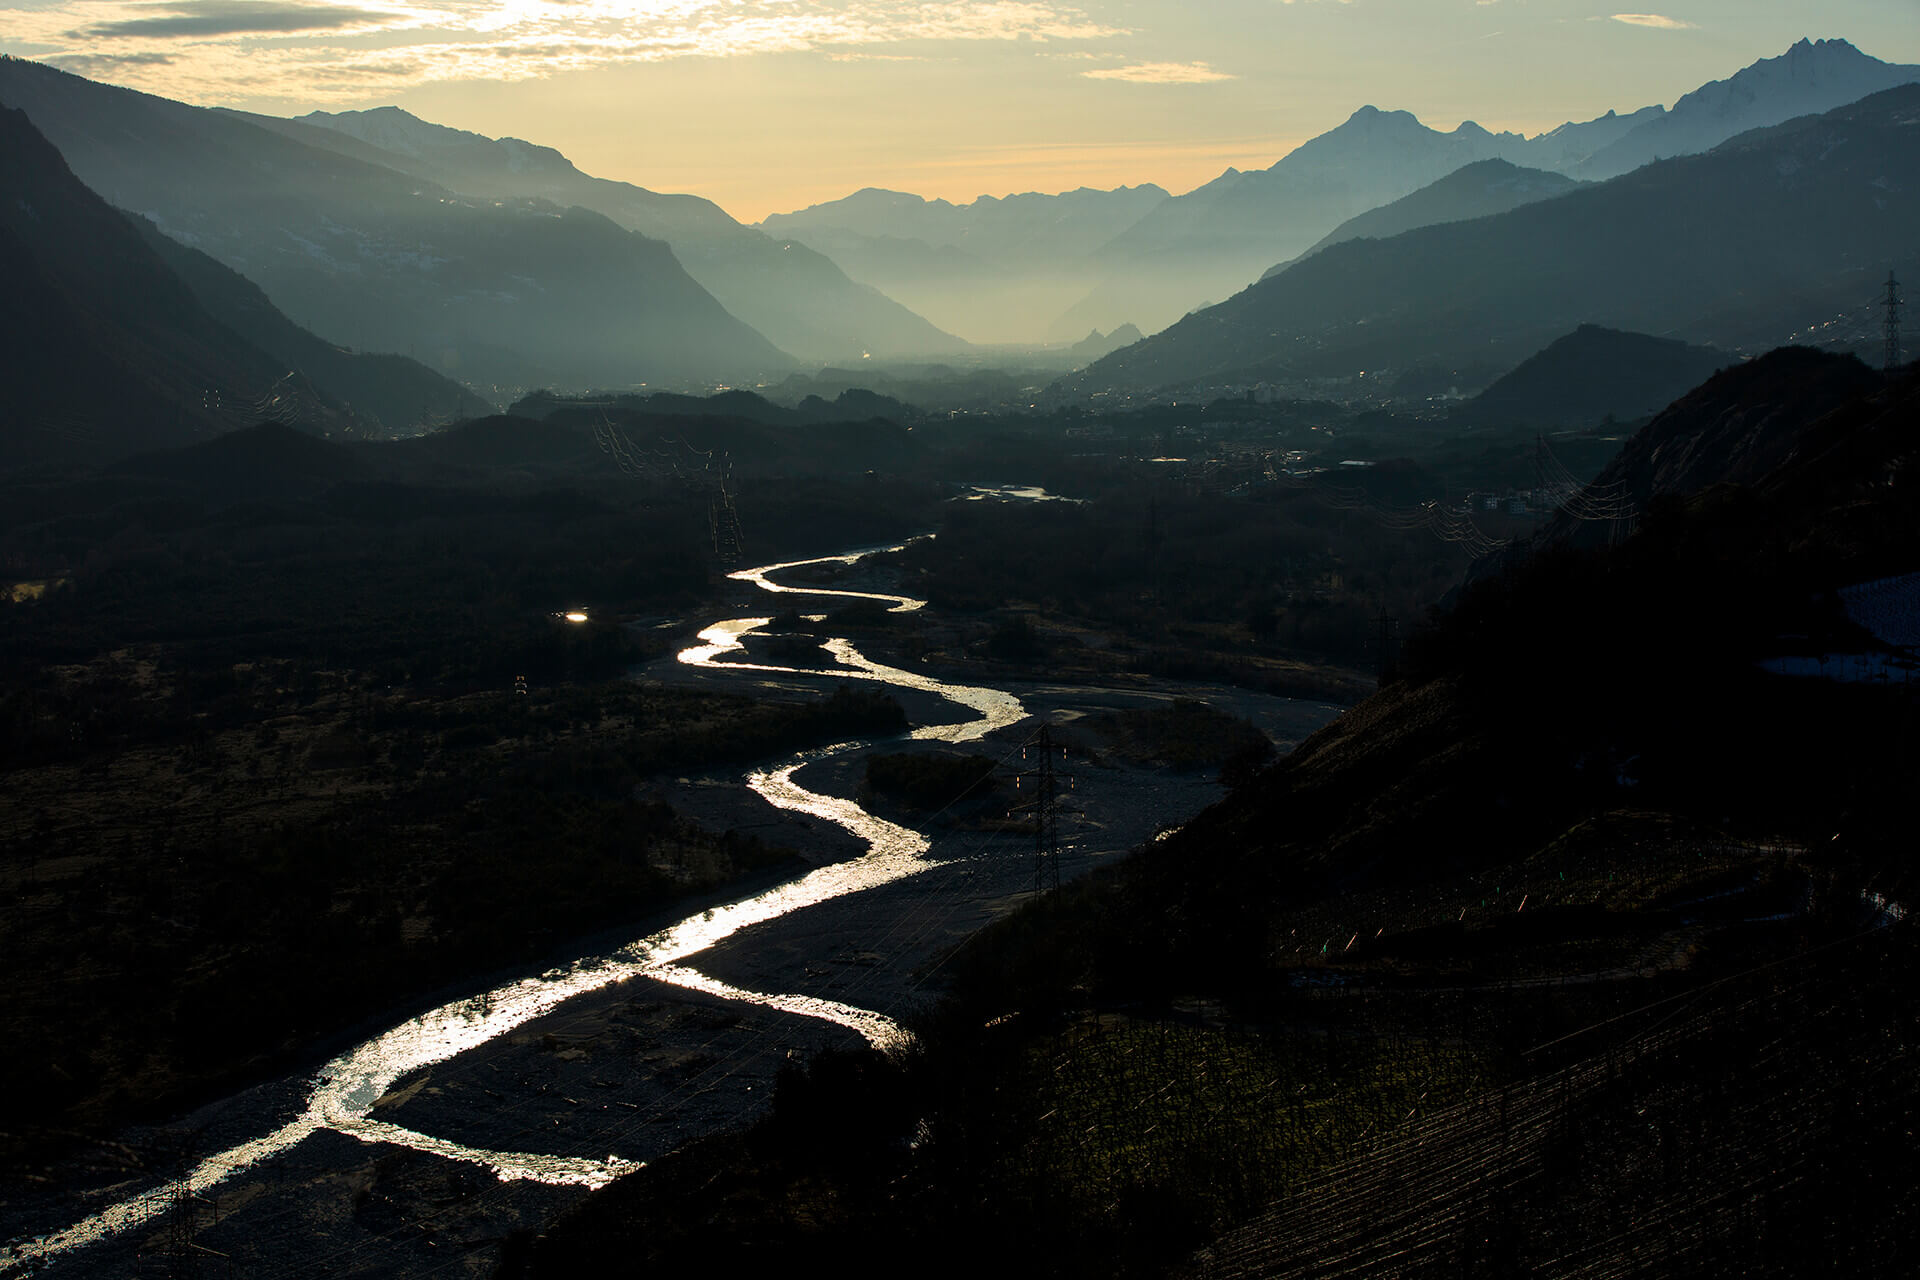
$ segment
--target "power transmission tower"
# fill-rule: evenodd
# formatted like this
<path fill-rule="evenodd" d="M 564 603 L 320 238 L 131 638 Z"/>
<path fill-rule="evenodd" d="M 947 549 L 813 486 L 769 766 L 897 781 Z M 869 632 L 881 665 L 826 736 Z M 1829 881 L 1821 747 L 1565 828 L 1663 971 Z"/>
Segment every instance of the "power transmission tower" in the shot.
<path fill-rule="evenodd" d="M 1055 754 L 1064 760 L 1066 747 L 1052 739 L 1050 725 L 1043 723 L 1037 734 L 1022 746 L 1022 759 L 1034 758 L 1034 766 L 1016 775 L 1016 789 L 1032 794 L 1032 799 L 1014 808 L 1013 812 L 1032 812 L 1035 817 L 1034 895 L 1058 891 L 1060 847 L 1058 833 L 1059 800 L 1062 784 L 1071 789 L 1074 775 L 1055 767 Z"/>
<path fill-rule="evenodd" d="M 1886 282 L 1883 303 L 1885 308 L 1884 331 L 1884 369 L 1890 372 L 1901 366 L 1900 314 L 1903 303 L 1895 275 L 1891 270 Z"/>
<path fill-rule="evenodd" d="M 739 564 L 743 558 L 742 535 L 731 483 L 730 455 L 724 455 L 717 471 L 717 490 L 710 499 L 709 512 L 714 554 L 723 564 Z"/>
<path fill-rule="evenodd" d="M 174 1183 L 170 1193 L 171 1204 L 164 1255 L 164 1274 L 168 1280 L 194 1280 L 211 1276 L 226 1277 L 232 1274 L 231 1256 L 200 1244 L 196 1237 L 202 1225 L 203 1213 L 211 1222 L 217 1219 L 217 1210 L 213 1202 L 193 1192 L 186 1181 Z"/>

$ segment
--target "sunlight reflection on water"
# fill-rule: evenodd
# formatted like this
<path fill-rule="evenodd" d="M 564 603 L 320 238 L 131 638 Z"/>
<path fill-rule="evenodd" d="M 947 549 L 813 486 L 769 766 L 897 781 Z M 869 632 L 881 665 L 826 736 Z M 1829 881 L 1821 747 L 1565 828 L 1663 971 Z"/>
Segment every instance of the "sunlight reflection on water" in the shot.
<path fill-rule="evenodd" d="M 753 925 L 850 893 L 883 885 L 927 868 L 928 842 L 918 833 L 876 817 L 851 801 L 808 791 L 792 780 L 798 768 L 855 746 L 851 742 L 805 753 L 780 767 L 753 771 L 746 784 L 777 808 L 831 821 L 867 842 L 868 852 L 740 901 L 700 913 L 603 956 L 592 956 L 423 1013 L 335 1058 L 319 1072 L 304 1112 L 273 1132 L 204 1160 L 185 1181 L 196 1195 L 326 1129 L 372 1144 L 387 1144 L 484 1167 L 502 1179 L 597 1187 L 638 1166 L 615 1155 L 599 1159 L 471 1148 L 371 1117 L 376 1104 L 401 1078 L 487 1043 L 581 995 L 636 977 L 841 1025 L 883 1049 L 903 1044 L 907 1034 L 883 1014 L 809 996 L 745 991 L 700 974 L 680 962 Z M 1000 690 L 953 685 L 871 661 L 842 638 L 823 646 L 843 667 L 827 674 L 931 692 L 977 712 L 977 720 L 913 730 L 914 739 L 967 743 L 1020 720 L 1026 712 L 1017 698 Z M 0 1249 L 0 1271 L 12 1271 L 155 1220 L 177 1203 L 174 1186 L 162 1186 L 124 1200 L 69 1228 Z M 698 634 L 702 643 L 677 655 L 683 664 L 714 670 L 821 676 L 798 668 L 715 659 L 745 649 L 744 639 L 771 618 L 721 620 Z M 873 550 L 741 570 L 729 576 L 771 592 L 878 600 L 900 613 L 920 609 L 926 602 L 891 594 L 780 585 L 767 580 L 770 573 L 820 563 L 854 564 Z"/>

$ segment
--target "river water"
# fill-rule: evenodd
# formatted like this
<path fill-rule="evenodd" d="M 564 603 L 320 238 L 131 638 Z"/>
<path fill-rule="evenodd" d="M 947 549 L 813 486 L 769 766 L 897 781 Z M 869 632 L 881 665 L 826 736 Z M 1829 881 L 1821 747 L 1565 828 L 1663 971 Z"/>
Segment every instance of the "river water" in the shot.
<path fill-rule="evenodd" d="M 251 1277 L 490 1274 L 503 1236 L 543 1224 L 592 1188 L 699 1137 L 762 1115 L 782 1060 L 832 1044 L 897 1045 L 904 1034 L 891 1015 L 918 1003 L 954 946 L 1032 891 L 1032 838 L 959 826 L 917 832 L 869 813 L 851 800 L 865 743 L 841 743 L 738 776 L 679 779 L 670 802 L 693 820 L 721 829 L 780 828 L 769 843 L 819 851 L 821 865 L 795 880 L 678 918 L 645 935 L 421 1013 L 346 1050 L 310 1077 L 273 1082 L 200 1110 L 184 1121 L 191 1141 L 218 1154 L 113 1187 L 83 1168 L 65 1198 L 6 1205 L 15 1241 L 0 1251 L 0 1274 L 142 1274 L 181 1246 L 183 1221 Z M 1124 689 L 1044 681 L 1003 689 L 946 681 L 874 661 L 842 638 L 821 646 L 832 661 L 803 669 L 754 661 L 752 636 L 771 619 L 743 609 L 702 629 L 694 643 L 646 673 L 648 678 L 767 691 L 861 679 L 900 692 L 922 724 L 909 735 L 921 741 L 974 744 L 1036 712 L 1069 729 L 1078 717 L 1196 696 L 1256 722 L 1285 749 L 1333 717 L 1337 708 L 1215 687 L 1161 683 Z M 1211 778 L 1108 762 L 1082 766 L 1078 814 L 1062 832 L 1063 879 L 1149 839 L 1164 822 L 1184 820 L 1221 794 Z M 773 595 L 873 601 L 904 614 L 924 602 L 893 593 L 791 585 L 793 573 L 815 565 L 856 565 L 879 549 L 739 571 L 741 585 Z M 128 1136 L 147 1157 L 171 1140 L 165 1133 Z M 1018 757 L 1004 735 L 988 753 Z M 196 1195 L 207 1199 L 200 1211 L 177 1207 Z"/>
<path fill-rule="evenodd" d="M 204 1195 L 242 1172 L 252 1171 L 325 1131 L 483 1168 L 500 1180 L 595 1188 L 638 1165 L 616 1153 L 597 1158 L 499 1150 L 464 1144 L 375 1117 L 376 1107 L 403 1078 L 477 1049 L 581 997 L 635 978 L 845 1027 L 880 1048 L 899 1044 L 905 1033 L 883 1014 L 819 996 L 744 989 L 703 973 L 688 962 L 742 930 L 841 897 L 914 875 L 930 866 L 926 837 L 867 812 L 852 801 L 812 791 L 794 781 L 795 772 L 862 744 L 849 743 L 808 752 L 775 768 L 753 771 L 746 784 L 775 808 L 832 822 L 866 843 L 865 855 L 825 866 L 767 891 L 697 914 L 621 947 L 427 1011 L 366 1041 L 328 1062 L 312 1080 L 300 1113 L 272 1130 L 203 1159 L 182 1181 L 156 1186 L 118 1200 L 74 1225 L 10 1245 L 0 1252 L 0 1273 L 34 1269 L 65 1259 L 80 1264 L 88 1247 L 141 1227 L 174 1210 L 184 1195 Z M 955 685 L 872 661 L 843 639 L 824 646 L 841 666 L 834 675 L 934 694 L 974 713 L 960 723 L 916 728 L 913 738 L 956 743 L 974 741 L 1025 717 L 1020 699 L 998 689 Z M 700 642 L 677 655 L 682 664 L 715 672 L 807 674 L 798 669 L 729 659 L 745 650 L 744 638 L 771 618 L 720 620 L 700 633 Z M 780 585 L 769 575 L 822 563 L 854 564 L 874 550 L 742 570 L 730 576 L 773 593 L 874 600 L 899 613 L 919 609 L 925 602 L 891 594 Z"/>

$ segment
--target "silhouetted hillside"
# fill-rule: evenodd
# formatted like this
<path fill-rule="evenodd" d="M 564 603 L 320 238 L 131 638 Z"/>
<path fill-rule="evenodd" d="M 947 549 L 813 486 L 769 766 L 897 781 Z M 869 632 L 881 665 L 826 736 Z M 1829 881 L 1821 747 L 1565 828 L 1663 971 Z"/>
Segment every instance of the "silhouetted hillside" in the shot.
<path fill-rule="evenodd" d="M 1590 426 L 1608 418 L 1635 419 L 1659 410 L 1734 360 L 1726 353 L 1677 341 L 1585 325 L 1552 343 L 1457 410 L 1458 415 L 1478 425 Z"/>
<path fill-rule="evenodd" d="M 1474 162 L 1407 196 L 1347 220 L 1300 256 L 1310 256 L 1333 244 L 1360 238 L 1384 239 L 1425 226 L 1487 216 L 1568 192 L 1582 184 L 1555 173 L 1521 167 L 1499 158 Z M 1269 267 L 1263 279 L 1284 271 L 1290 262 Z"/>
<path fill-rule="evenodd" d="M 220 501 L 265 501 L 312 497 L 340 482 L 372 478 L 373 468 L 346 447 L 276 423 L 263 423 L 180 448 L 130 457 L 107 469 L 108 474 L 171 481 Z"/>
<path fill-rule="evenodd" d="M 1409 862 L 1409 831 L 1474 830 L 1447 856 L 1467 866 L 1509 842 L 1541 838 L 1591 804 L 1672 805 L 1704 816 L 1738 812 L 1753 825 L 1833 822 L 1854 788 L 1842 780 L 1871 748 L 1831 752 L 1808 741 L 1827 695 L 1754 668 L 1786 632 L 1818 637 L 1849 630 L 1822 602 L 1834 588 L 1909 568 L 1920 512 L 1886 477 L 1910 474 L 1920 442 L 1898 425 L 1920 410 L 1920 373 L 1890 383 L 1850 358 L 1789 348 L 1719 374 L 1641 429 L 1591 487 L 1632 494 L 1640 528 L 1623 546 L 1540 537 L 1534 552 L 1464 590 L 1452 612 L 1410 646 L 1405 677 L 1304 744 L 1266 779 L 1191 824 L 1156 862 L 1252 929 L 1235 877 L 1268 875 L 1289 896 L 1436 872 L 1429 853 Z M 1182 848 L 1224 861 L 1202 877 Z M 1631 758 L 1634 783 L 1624 783 L 1613 765 Z"/>
<path fill-rule="evenodd" d="M 1497 563 L 1516 564 L 1534 549 L 1562 545 L 1601 547 L 1613 538 L 1612 522 L 1581 519 L 1581 514 L 1624 507 L 1644 513 L 1659 500 L 1688 499 L 1718 484 L 1757 485 L 1802 451 L 1809 431 L 1843 406 L 1858 401 L 1881 385 L 1881 377 L 1853 357 L 1803 348 L 1784 348 L 1723 371 L 1676 401 L 1627 441 L 1580 498 L 1542 527 L 1526 546 L 1513 549 Z M 1476 567 L 1481 576 L 1497 567 L 1491 563 Z"/>
<path fill-rule="evenodd" d="M 482 472 L 497 470 L 564 473 L 596 470 L 608 465 L 605 455 L 595 444 L 588 429 L 541 420 L 536 417 L 511 413 L 468 421 L 410 440 L 396 442 L 376 455 L 406 465 L 476 469 Z"/>
<path fill-rule="evenodd" d="M 21 112 L 0 108 L 0 260 L 7 285 L 0 307 L 0 338 L 8 357 L 0 366 L 0 400 L 8 430 L 0 441 L 0 461 L 85 457 L 96 461 L 218 433 L 249 421 L 285 370 L 212 316 L 127 221 L 76 180 L 59 155 Z M 306 407 L 329 422 L 346 423 L 336 407 L 315 400 Z"/>
<path fill-rule="evenodd" d="M 731 418 L 778 426 L 802 426 L 882 420 L 898 424 L 915 417 L 913 409 L 897 399 L 860 388 L 847 388 L 830 401 L 817 394 L 806 395 L 792 408 L 776 405 L 753 391 L 734 390 L 703 397 L 666 393 L 570 397 L 543 391 L 524 397 L 510 408 L 513 415 L 529 418 L 548 418 L 564 410 L 606 409 L 655 417 Z"/>

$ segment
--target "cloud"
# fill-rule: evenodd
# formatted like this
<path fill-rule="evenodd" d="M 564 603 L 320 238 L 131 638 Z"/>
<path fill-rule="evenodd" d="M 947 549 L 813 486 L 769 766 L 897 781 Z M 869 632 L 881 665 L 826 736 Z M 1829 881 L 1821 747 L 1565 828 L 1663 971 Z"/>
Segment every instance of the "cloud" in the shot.
<path fill-rule="evenodd" d="M 129 86 L 200 102 L 281 100 L 312 105 L 401 91 L 429 82 L 543 78 L 570 71 L 689 57 L 720 58 L 774 54 L 809 54 L 842 59 L 942 56 L 941 44 L 1019 43 L 1046 50 L 1135 34 L 1056 0 L 585 0 L 267 0 L 38 0 L 43 7 L 8 10 L 10 47 Z"/>
<path fill-rule="evenodd" d="M 1080 73 L 1083 78 L 1154 84 L 1186 84 L 1209 83 L 1233 79 L 1233 75 L 1217 71 L 1204 62 L 1185 63 L 1144 63 L 1121 67 L 1088 70 Z"/>
<path fill-rule="evenodd" d="M 1642 14 L 1621 13 L 1611 15 L 1612 20 L 1626 24 L 1668 30 L 1695 29 L 1695 24 L 1659 14 Z"/>
<path fill-rule="evenodd" d="M 122 73 L 128 69 L 172 65 L 173 55 L 150 51 L 142 51 L 128 54 L 65 54 L 47 58 L 48 62 L 72 73 L 89 77 L 111 77 Z"/>
<path fill-rule="evenodd" d="M 270 33 L 281 34 L 349 28 L 377 28 L 398 18 L 394 13 L 338 6 L 289 3 L 278 0 L 169 0 L 165 3 L 130 6 L 133 12 L 155 13 L 161 16 L 138 16 L 94 24 L 80 33 L 86 36 L 112 39 L 133 37 L 176 38 Z"/>

